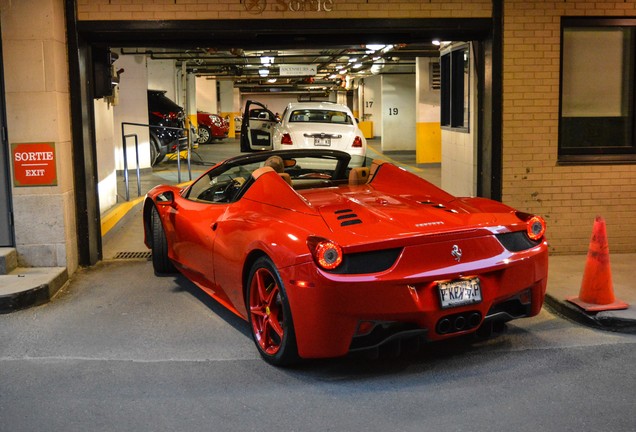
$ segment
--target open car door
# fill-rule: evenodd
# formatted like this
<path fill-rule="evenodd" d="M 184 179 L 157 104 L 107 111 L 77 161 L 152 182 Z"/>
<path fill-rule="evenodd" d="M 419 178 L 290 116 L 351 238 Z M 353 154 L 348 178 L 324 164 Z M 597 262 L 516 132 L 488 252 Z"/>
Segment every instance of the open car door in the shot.
<path fill-rule="evenodd" d="M 273 150 L 272 134 L 274 127 L 278 121 L 275 115 L 259 102 L 248 100 L 247 99 L 243 113 L 243 120 L 241 128 L 240 145 L 241 152 L 250 152 L 268 150 Z"/>

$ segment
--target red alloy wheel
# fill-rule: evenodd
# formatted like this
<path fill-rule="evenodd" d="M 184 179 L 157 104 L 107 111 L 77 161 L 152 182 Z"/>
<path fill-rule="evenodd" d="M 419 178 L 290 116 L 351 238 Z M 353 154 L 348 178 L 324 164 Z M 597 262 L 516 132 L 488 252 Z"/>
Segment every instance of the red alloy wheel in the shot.
<path fill-rule="evenodd" d="M 249 303 L 250 309 L 252 330 L 257 343 L 262 351 L 266 354 L 272 356 L 276 355 L 280 349 L 284 338 L 284 321 L 285 317 L 283 307 L 281 300 L 281 292 L 276 278 L 268 269 L 260 267 L 254 274 L 251 281 Z"/>

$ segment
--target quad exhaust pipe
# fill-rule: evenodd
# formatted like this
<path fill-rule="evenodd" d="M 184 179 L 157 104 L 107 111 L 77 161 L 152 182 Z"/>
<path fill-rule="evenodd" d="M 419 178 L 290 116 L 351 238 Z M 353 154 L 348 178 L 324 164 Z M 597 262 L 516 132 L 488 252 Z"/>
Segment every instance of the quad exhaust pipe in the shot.
<path fill-rule="evenodd" d="M 476 311 L 467 312 L 451 315 L 441 318 L 436 325 L 436 332 L 441 335 L 454 333 L 475 328 L 481 323 L 482 319 L 481 313 Z"/>

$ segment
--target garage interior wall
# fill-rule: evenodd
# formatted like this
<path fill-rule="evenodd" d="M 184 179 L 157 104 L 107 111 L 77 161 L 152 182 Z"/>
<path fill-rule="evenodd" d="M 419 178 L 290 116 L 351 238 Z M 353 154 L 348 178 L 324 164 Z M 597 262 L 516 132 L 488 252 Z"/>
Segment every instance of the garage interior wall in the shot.
<path fill-rule="evenodd" d="M 217 93 L 217 80 L 205 77 L 196 77 L 196 98 L 198 110 L 218 114 Z"/>
<path fill-rule="evenodd" d="M 475 196 L 477 192 L 477 145 L 478 133 L 477 122 L 478 102 L 475 56 L 470 54 L 469 79 L 469 123 L 466 129 L 455 129 L 443 128 L 441 132 L 442 141 L 441 156 L 441 174 L 442 188 L 455 196 Z"/>
<path fill-rule="evenodd" d="M 106 101 L 102 100 L 96 100 L 94 104 L 95 122 L 96 151 L 99 162 L 98 171 L 98 192 L 99 198 L 100 214 L 117 204 L 117 177 L 115 157 L 115 153 L 116 143 L 122 140 L 115 135 L 114 124 L 114 107 Z"/>
<path fill-rule="evenodd" d="M 123 69 L 118 87 L 118 100 L 114 108 L 114 116 L 112 126 L 115 146 L 113 152 L 116 159 L 116 170 L 120 173 L 124 170 L 122 131 L 122 123 L 134 123 L 143 125 L 148 124 L 147 95 L 148 81 L 148 70 L 146 66 L 147 59 L 145 55 L 126 55 L 120 54 L 114 65 L 117 70 Z M 145 169 L 150 167 L 149 131 L 147 127 L 130 125 L 124 125 L 124 135 L 137 135 L 139 150 L 140 168 Z M 134 137 L 126 138 L 128 165 L 129 170 L 135 168 L 136 164 L 134 153 Z M 100 210 L 103 212 L 109 208 L 103 206 L 100 199 Z M 100 160 L 98 170 L 104 168 Z"/>

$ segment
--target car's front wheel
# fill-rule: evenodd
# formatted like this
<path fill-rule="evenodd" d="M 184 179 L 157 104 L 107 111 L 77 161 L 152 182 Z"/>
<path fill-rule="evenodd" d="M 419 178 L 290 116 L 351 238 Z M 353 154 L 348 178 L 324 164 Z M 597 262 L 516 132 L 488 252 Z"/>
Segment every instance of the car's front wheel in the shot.
<path fill-rule="evenodd" d="M 205 125 L 200 125 L 198 129 L 198 137 L 199 135 L 198 142 L 200 144 L 208 144 L 211 140 L 211 131 L 209 127 Z"/>
<path fill-rule="evenodd" d="M 249 321 L 253 338 L 260 354 L 268 363 L 278 366 L 285 366 L 293 364 L 299 360 L 292 316 L 285 290 L 277 270 L 271 260 L 266 257 L 261 257 L 254 263 L 249 274 L 247 298 L 249 313 Z"/>
<path fill-rule="evenodd" d="M 151 221 L 150 219 L 152 234 L 152 248 L 151 246 L 153 269 L 157 275 L 176 273 L 176 269 L 168 256 L 168 245 L 165 233 L 157 208 L 153 206 L 151 213 Z"/>

